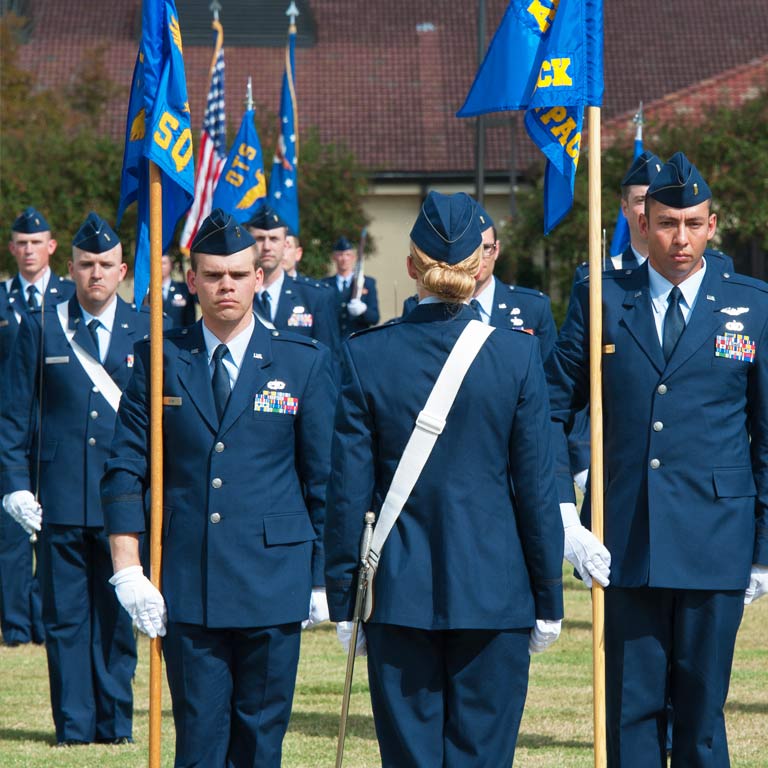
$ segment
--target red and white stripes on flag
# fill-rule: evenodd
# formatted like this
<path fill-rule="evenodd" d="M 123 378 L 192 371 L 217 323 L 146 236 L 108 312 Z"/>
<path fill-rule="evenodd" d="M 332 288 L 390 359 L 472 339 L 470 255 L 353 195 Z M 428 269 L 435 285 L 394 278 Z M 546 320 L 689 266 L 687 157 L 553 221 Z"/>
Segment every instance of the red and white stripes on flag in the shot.
<path fill-rule="evenodd" d="M 212 69 L 210 85 L 201 135 L 201 141 L 195 181 L 195 196 L 180 239 L 180 247 L 188 251 L 202 222 L 210 213 L 214 191 L 222 169 L 226 161 L 226 131 L 224 61 L 223 46 L 219 51 Z"/>

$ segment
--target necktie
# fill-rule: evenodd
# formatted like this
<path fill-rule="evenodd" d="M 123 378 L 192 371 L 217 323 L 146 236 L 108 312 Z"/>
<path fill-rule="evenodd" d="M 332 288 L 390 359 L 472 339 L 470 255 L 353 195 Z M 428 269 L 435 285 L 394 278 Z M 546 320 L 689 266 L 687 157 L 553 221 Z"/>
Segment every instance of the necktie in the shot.
<path fill-rule="evenodd" d="M 101 324 L 98 319 L 94 318 L 89 322 L 87 326 L 93 341 L 97 354 L 97 359 L 101 361 L 101 355 L 99 341 L 97 331 Z"/>
<path fill-rule="evenodd" d="M 481 306 L 478 300 L 473 298 L 469 303 L 470 307 L 475 313 L 477 319 L 482 321 L 483 318 L 481 310 Z"/>
<path fill-rule="evenodd" d="M 219 420 L 221 420 L 231 391 L 229 375 L 223 362 L 223 357 L 228 353 L 228 349 L 226 345 L 220 344 L 216 348 L 213 354 L 214 368 L 212 382 L 214 401 Z"/>
<path fill-rule="evenodd" d="M 680 308 L 680 302 L 682 295 L 679 288 L 676 285 L 671 291 L 668 300 L 668 307 L 665 316 L 662 336 L 663 340 L 662 346 L 665 360 L 669 360 L 685 328 L 685 324 L 682 312 Z"/>
<path fill-rule="evenodd" d="M 264 290 L 259 298 L 260 308 L 261 306 L 261 312 L 264 318 L 265 319 L 270 321 L 272 320 L 271 309 L 271 298 L 269 292 L 266 290 Z"/>
<path fill-rule="evenodd" d="M 36 298 L 37 292 L 38 294 L 37 288 L 33 285 L 29 285 L 26 290 L 27 290 L 27 304 L 30 309 L 34 309 L 38 306 Z"/>

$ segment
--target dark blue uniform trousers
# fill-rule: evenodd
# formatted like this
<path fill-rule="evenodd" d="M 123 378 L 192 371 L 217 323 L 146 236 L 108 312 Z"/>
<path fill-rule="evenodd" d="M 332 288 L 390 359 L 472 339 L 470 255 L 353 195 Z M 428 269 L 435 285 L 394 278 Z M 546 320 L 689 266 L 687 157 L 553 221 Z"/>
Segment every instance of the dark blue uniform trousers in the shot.
<path fill-rule="evenodd" d="M 299 622 L 272 627 L 237 629 L 211 629 L 197 625 L 169 622 L 163 644 L 176 733 L 175 768 L 280 768 L 282 743 L 289 722 L 300 649 L 301 628 Z"/>
<path fill-rule="evenodd" d="M 5 642 L 9 644 L 34 642 L 41 643 L 45 640 L 41 614 L 41 601 L 38 581 L 33 572 L 33 547 L 25 530 L 6 513 L 0 511 L 0 628 Z"/>
<path fill-rule="evenodd" d="M 727 695 L 736 636 L 743 612 L 744 591 L 683 590 L 654 588 L 619 588 L 610 586 L 605 594 L 606 677 L 608 768 L 646 768 L 666 765 L 667 701 L 671 700 L 674 716 L 672 735 L 672 768 L 727 768 L 729 761 L 723 709 Z"/>
<path fill-rule="evenodd" d="M 137 660 L 135 643 L 130 617 L 121 607 L 108 580 L 113 575 L 108 540 L 103 529 L 48 524 L 44 521 L 38 544 L 39 565 L 38 570 L 41 586 L 51 700 L 57 740 L 75 740 L 88 742 L 132 736 L 132 680 Z"/>
<path fill-rule="evenodd" d="M 425 630 L 385 624 L 366 624 L 369 680 L 374 718 L 383 768 L 497 768 L 511 766 L 527 691 L 529 664 L 528 640 L 530 629 L 490 630 Z"/>

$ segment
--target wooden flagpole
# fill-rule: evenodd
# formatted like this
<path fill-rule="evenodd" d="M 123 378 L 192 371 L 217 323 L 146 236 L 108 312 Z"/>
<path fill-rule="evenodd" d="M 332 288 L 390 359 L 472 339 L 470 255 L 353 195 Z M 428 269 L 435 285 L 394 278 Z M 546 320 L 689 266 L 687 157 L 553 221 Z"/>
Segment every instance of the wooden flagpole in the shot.
<path fill-rule="evenodd" d="M 150 305 L 150 471 L 151 509 L 150 546 L 151 582 L 161 592 L 161 586 L 163 503 L 163 445 L 162 422 L 163 362 L 163 308 L 162 285 L 162 182 L 160 169 L 152 161 L 148 161 L 150 184 L 150 285 L 149 289 Z M 160 768 L 161 744 L 162 645 L 160 636 L 150 639 L 149 759 L 149 768 Z"/>
<path fill-rule="evenodd" d="M 591 462 L 590 466 L 591 502 L 591 531 L 602 543 L 604 514 L 603 507 L 603 422 L 601 365 L 602 351 L 602 275 L 601 252 L 601 142 L 600 107 L 589 106 L 588 110 L 588 165 L 589 245 L 590 395 Z M 593 696 L 594 768 L 607 768 L 606 741 L 605 641 L 604 634 L 604 590 L 593 578 L 592 597 L 593 644 Z"/>

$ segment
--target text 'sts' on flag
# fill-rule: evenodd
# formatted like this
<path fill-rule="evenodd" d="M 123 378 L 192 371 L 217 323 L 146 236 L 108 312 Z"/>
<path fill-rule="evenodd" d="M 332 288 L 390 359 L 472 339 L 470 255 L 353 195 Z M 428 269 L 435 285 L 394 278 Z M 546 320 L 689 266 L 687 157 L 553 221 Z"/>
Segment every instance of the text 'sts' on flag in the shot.
<path fill-rule="evenodd" d="M 141 305 L 149 284 L 149 161 L 155 162 L 160 172 L 162 183 L 162 243 L 164 251 L 171 245 L 178 220 L 186 213 L 193 199 L 194 177 L 193 147 L 180 28 L 174 0 L 144 0 L 142 11 L 142 38 L 134 72 L 129 105 L 118 217 L 119 223 L 127 206 L 138 201 L 138 226 L 134 272 L 134 293 L 137 307 Z"/>
<path fill-rule="evenodd" d="M 232 214 L 238 222 L 245 223 L 263 206 L 267 194 L 267 190 L 262 152 L 255 124 L 255 110 L 246 110 L 236 138 L 222 171 L 213 199 L 213 207 L 222 209 Z"/>
<path fill-rule="evenodd" d="M 497 111 L 526 110 L 525 123 L 529 135 L 546 157 L 544 196 L 544 229 L 548 234 L 572 208 L 575 174 L 580 153 L 583 106 L 600 106 L 603 92 L 602 17 L 602 0 L 512 0 L 491 43 L 464 104 L 457 116 L 466 117 Z"/>
<path fill-rule="evenodd" d="M 215 190 L 226 159 L 225 67 L 223 46 L 218 48 L 211 71 L 210 82 L 199 147 L 197 172 L 195 177 L 194 200 L 186 220 L 180 239 L 180 247 L 188 251 L 203 220 L 210 214 Z"/>
<path fill-rule="evenodd" d="M 291 22 L 285 54 L 285 70 L 282 83 L 280 110 L 280 132 L 269 181 L 268 202 L 271 208 L 287 223 L 289 228 L 295 235 L 299 235 L 299 213 L 297 169 L 299 156 L 298 119 L 295 84 L 294 56 L 296 33 L 296 26 Z"/>

